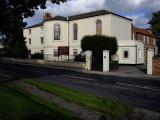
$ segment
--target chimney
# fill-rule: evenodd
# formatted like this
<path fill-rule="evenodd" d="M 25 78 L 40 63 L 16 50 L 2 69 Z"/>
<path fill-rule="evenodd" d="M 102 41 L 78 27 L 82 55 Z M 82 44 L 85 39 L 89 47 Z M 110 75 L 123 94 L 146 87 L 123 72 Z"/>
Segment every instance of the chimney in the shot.
<path fill-rule="evenodd" d="M 44 15 L 44 20 L 51 20 L 53 18 L 50 13 L 46 12 Z"/>

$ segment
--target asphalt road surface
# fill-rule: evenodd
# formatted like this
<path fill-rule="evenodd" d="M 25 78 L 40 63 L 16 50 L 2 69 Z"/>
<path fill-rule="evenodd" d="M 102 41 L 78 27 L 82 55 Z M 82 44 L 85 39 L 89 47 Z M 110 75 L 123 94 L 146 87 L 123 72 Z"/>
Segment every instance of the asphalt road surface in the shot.
<path fill-rule="evenodd" d="M 134 78 L 121 77 L 110 75 L 104 75 L 90 74 L 86 73 L 76 70 L 67 69 L 59 68 L 50 68 L 32 65 L 21 64 L 2 62 L 1 60 L 0 65 L 0 72 L 1 72 L 12 75 L 16 77 L 16 79 L 29 78 L 34 78 L 48 82 L 54 83 L 65 86 L 70 88 L 74 88 L 80 90 L 84 92 L 96 94 L 97 96 L 110 97 L 119 100 L 124 103 L 130 104 L 136 107 L 139 107 L 152 110 L 159 112 L 160 112 L 160 81 L 157 77 L 157 79 L 150 79 L 140 78 L 142 79 L 136 78 L 138 79 Z"/>

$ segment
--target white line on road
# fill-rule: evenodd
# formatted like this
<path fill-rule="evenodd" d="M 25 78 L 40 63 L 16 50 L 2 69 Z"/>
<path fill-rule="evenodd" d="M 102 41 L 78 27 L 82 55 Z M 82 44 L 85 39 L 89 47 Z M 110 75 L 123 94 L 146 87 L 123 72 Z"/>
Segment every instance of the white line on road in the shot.
<path fill-rule="evenodd" d="M 148 86 L 138 85 L 134 84 L 130 84 L 126 83 L 116 82 L 117 85 L 125 86 L 138 88 L 145 89 L 149 90 L 156 91 L 160 92 L 160 88 L 156 87 Z"/>
<path fill-rule="evenodd" d="M 71 78 L 80 79 L 85 80 L 98 82 L 96 81 L 98 80 L 89 78 L 84 78 L 76 76 L 65 75 L 61 75 L 59 76 Z"/>

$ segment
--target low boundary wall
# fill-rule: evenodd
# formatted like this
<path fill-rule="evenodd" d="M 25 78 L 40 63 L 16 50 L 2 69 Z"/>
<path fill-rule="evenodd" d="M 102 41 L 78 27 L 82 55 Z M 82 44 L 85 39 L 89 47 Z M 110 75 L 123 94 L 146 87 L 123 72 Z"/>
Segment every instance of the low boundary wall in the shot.
<path fill-rule="evenodd" d="M 78 62 L 68 61 L 48 61 L 37 59 L 38 60 L 28 59 L 23 59 L 9 58 L 0 58 L 0 60 L 14 62 L 21 63 L 36 64 L 46 65 L 50 66 L 61 67 L 72 68 L 81 69 L 85 69 L 86 63 L 82 62 Z"/>

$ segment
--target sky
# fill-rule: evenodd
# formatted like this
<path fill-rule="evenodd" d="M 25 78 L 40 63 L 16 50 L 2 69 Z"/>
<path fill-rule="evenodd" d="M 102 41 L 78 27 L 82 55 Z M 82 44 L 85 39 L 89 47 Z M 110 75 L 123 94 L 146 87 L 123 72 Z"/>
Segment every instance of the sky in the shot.
<path fill-rule="evenodd" d="M 156 11 L 160 10 L 160 0 L 67 0 L 67 2 L 63 3 L 62 3 L 59 5 L 53 4 L 48 1 L 46 4 L 46 7 L 48 7 L 44 10 L 36 10 L 36 12 L 34 16 L 26 20 L 28 24 L 28 26 L 30 26 L 40 22 L 43 20 L 43 13 L 48 12 L 50 12 L 52 16 L 60 15 L 63 16 L 67 17 L 68 16 L 82 13 L 87 12 L 99 10 L 104 9 L 114 12 L 121 15 L 132 19 L 135 26 L 143 28 L 148 28 L 149 26 L 149 24 L 148 23 L 152 16 L 152 13 Z"/>

